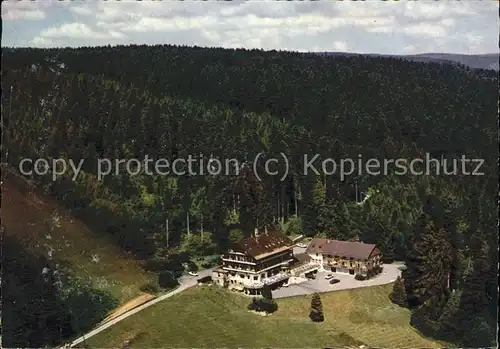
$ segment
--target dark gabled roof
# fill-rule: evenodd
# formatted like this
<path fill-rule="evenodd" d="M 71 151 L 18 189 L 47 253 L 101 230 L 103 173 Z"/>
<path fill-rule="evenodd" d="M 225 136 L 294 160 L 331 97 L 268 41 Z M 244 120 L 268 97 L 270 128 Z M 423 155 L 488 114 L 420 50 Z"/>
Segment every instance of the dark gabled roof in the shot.
<path fill-rule="evenodd" d="M 306 253 L 310 254 L 319 253 L 334 256 L 357 259 L 367 259 L 374 253 L 380 253 L 374 244 L 367 244 L 360 242 L 355 242 L 325 239 L 321 238 L 316 238 L 311 241 L 306 250 Z"/>
<path fill-rule="evenodd" d="M 255 237 L 255 236 L 250 237 L 233 245 L 232 251 L 244 253 L 256 259 L 259 259 L 267 256 L 293 247 L 293 241 L 279 231 L 270 231 L 265 233 L 259 234 Z"/>

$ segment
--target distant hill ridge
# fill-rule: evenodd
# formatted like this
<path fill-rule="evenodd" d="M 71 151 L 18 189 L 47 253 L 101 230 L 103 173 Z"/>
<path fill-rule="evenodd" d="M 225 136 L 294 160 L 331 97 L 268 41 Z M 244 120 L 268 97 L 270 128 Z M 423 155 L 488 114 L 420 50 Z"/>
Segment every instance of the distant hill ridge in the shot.
<path fill-rule="evenodd" d="M 320 52 L 316 54 L 331 56 L 344 56 L 363 55 L 377 57 L 387 57 L 400 58 L 420 62 L 429 62 L 440 63 L 438 62 L 461 64 L 474 69 L 480 69 L 499 70 L 499 54 L 494 53 L 490 54 L 480 54 L 474 55 L 439 53 L 427 53 L 412 55 L 393 55 L 371 54 L 360 54 L 337 52 Z"/>

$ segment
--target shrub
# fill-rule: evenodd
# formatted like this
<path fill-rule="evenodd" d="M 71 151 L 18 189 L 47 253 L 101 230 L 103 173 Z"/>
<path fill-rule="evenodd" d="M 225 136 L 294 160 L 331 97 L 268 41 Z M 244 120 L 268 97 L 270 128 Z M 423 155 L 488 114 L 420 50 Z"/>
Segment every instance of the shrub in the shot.
<path fill-rule="evenodd" d="M 383 267 L 379 265 L 375 266 L 372 270 L 372 275 L 374 276 L 379 274 L 383 271 Z"/>
<path fill-rule="evenodd" d="M 272 313 L 276 311 L 278 307 L 277 303 L 271 299 L 264 298 L 256 299 L 258 298 L 253 298 L 251 303 L 246 307 L 250 310 L 260 312 Z"/>
<path fill-rule="evenodd" d="M 273 299 L 272 292 L 269 286 L 267 285 L 265 285 L 262 290 L 261 293 L 263 298 L 264 298 L 272 300 Z"/>
<path fill-rule="evenodd" d="M 206 276 L 204 277 L 203 277 L 197 280 L 198 283 L 211 283 L 213 281 L 211 276 Z"/>
<path fill-rule="evenodd" d="M 182 276 L 184 271 L 184 268 L 182 266 L 178 267 L 178 266 L 171 269 L 173 274 L 174 278 L 178 278 Z"/>
<path fill-rule="evenodd" d="M 404 283 L 402 279 L 398 276 L 393 286 L 393 289 L 389 297 L 393 303 L 403 307 L 406 306 L 407 302 L 407 297 Z"/>
<path fill-rule="evenodd" d="M 198 266 L 197 265 L 197 264 L 190 260 L 186 262 L 187 266 L 187 270 L 191 272 L 195 272 L 199 270 Z"/>
<path fill-rule="evenodd" d="M 150 282 L 152 283 L 147 283 L 145 284 L 140 287 L 140 291 L 151 294 L 155 294 L 159 292 L 160 290 L 159 286 L 157 284 Z"/>
<path fill-rule="evenodd" d="M 278 308 L 278 307 L 277 303 L 273 300 L 271 299 L 263 298 L 261 299 L 260 299 L 258 303 L 260 304 L 261 309 L 267 313 L 271 313 L 275 312 Z"/>
<path fill-rule="evenodd" d="M 312 321 L 315 322 L 323 322 L 324 320 L 324 316 L 322 307 L 322 303 L 320 297 L 318 293 L 314 293 L 311 300 L 311 308 L 309 316 Z"/>
<path fill-rule="evenodd" d="M 248 310 L 258 311 L 256 310 L 257 308 L 257 300 L 255 297 L 253 299 L 252 297 L 252 301 L 247 307 Z"/>
<path fill-rule="evenodd" d="M 360 274 L 356 274 L 355 277 L 355 279 L 359 281 L 363 281 L 367 279 L 367 276 Z"/>
<path fill-rule="evenodd" d="M 173 288 L 179 285 L 179 284 L 173 273 L 170 271 L 164 271 L 159 274 L 159 276 L 158 283 L 161 288 Z"/>

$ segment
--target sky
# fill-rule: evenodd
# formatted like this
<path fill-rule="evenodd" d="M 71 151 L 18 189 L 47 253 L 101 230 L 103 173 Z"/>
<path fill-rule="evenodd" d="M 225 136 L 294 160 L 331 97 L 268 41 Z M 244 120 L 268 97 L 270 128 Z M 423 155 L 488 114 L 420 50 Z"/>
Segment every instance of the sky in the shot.
<path fill-rule="evenodd" d="M 327 1 L 205 1 L 99 1 L 95 0 L 67 1 L 42 0 L 32 1 L 2 1 L 2 47 L 66 47 L 139 44 L 170 44 L 194 46 L 303 51 L 326 51 L 360 53 L 399 54 L 410 54 L 434 52 L 470 54 L 497 53 L 499 44 L 498 0 L 436 1 Z"/>

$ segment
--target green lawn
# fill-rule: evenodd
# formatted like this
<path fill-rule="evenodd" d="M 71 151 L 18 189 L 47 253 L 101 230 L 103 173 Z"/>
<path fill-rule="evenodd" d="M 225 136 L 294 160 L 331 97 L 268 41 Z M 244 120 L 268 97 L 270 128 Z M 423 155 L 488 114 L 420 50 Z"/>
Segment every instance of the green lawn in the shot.
<path fill-rule="evenodd" d="M 2 223 L 5 227 L 6 233 L 18 237 L 26 248 L 35 254 L 43 254 L 47 257 L 50 252 L 53 259 L 59 266 L 84 279 L 91 281 L 94 287 L 108 291 L 122 303 L 126 302 L 141 293 L 139 288 L 154 277 L 145 272 L 141 267 L 138 261 L 129 256 L 109 241 L 106 233 L 93 231 L 82 222 L 69 215 L 53 201 L 41 195 L 35 196 L 27 192 L 21 179 L 10 176 L 3 179 L 2 192 Z M 54 221 L 55 211 L 60 218 Z"/>
<path fill-rule="evenodd" d="M 176 347 L 202 347 L 206 348 L 227 347 L 279 347 L 283 348 L 322 347 L 339 347 L 364 345 L 388 348 L 423 348 L 442 347 L 446 345 L 423 337 L 409 325 L 409 311 L 394 305 L 387 299 L 392 285 L 386 285 L 377 287 L 323 294 L 322 299 L 326 322 L 319 324 L 312 323 L 309 319 L 310 296 L 302 296 L 278 301 L 279 309 L 274 315 L 264 317 L 248 312 L 246 308 L 250 299 L 213 286 L 198 286 L 174 296 L 140 312 L 87 340 L 91 348 L 120 347 L 128 340 L 133 348 Z"/>

